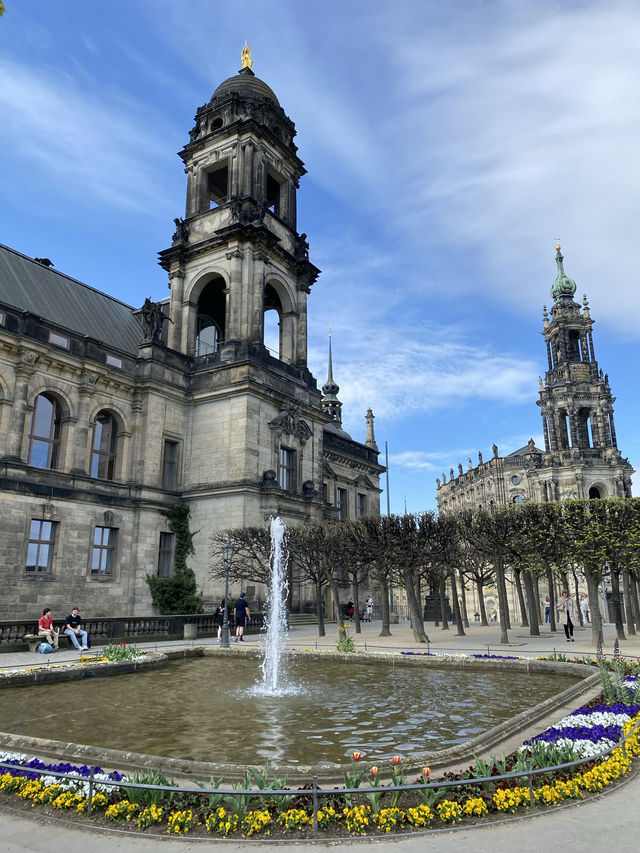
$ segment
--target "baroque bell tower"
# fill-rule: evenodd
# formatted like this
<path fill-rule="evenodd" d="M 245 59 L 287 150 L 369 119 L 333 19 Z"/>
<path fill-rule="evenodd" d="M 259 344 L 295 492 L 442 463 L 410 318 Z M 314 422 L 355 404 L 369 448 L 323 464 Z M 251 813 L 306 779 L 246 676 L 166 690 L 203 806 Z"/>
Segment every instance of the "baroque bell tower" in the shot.
<path fill-rule="evenodd" d="M 556 248 L 557 275 L 551 289 L 554 302 L 549 315 L 545 306 L 543 313 L 544 327 L 542 333 L 546 341 L 548 368 L 540 388 L 538 404 L 541 408 L 546 457 L 552 468 L 543 490 L 543 499 L 556 500 L 565 497 L 587 498 L 631 496 L 631 476 L 633 470 L 627 460 L 623 459 L 617 445 L 613 408 L 615 399 L 612 395 L 608 377 L 599 367 L 595 355 L 592 331 L 593 324 L 586 294 L 581 305 L 574 301 L 576 283 L 566 275 L 560 244 Z"/>
<path fill-rule="evenodd" d="M 265 312 L 276 311 L 278 318 L 278 350 L 274 356 L 304 372 L 307 366 L 307 295 L 319 272 L 309 260 L 307 236 L 297 232 L 296 197 L 300 179 L 306 171 L 294 145 L 295 125 L 286 115 L 271 87 L 254 75 L 249 48 L 244 46 L 240 73 L 220 83 L 209 102 L 198 109 L 190 139 L 180 153 L 188 178 L 185 217 L 177 220 L 171 248 L 160 253 L 160 264 L 169 272 L 171 293 L 168 347 L 197 358 L 218 353 L 223 360 L 255 356 L 264 346 Z"/>
<path fill-rule="evenodd" d="M 167 352 L 187 365 L 187 389 L 191 403 L 187 419 L 170 439 L 181 444 L 181 499 L 190 504 L 194 528 L 203 530 L 260 525 L 271 515 L 281 515 L 287 525 L 323 518 L 322 481 L 323 426 L 329 418 L 323 413 L 317 383 L 307 367 L 307 296 L 320 271 L 310 262 L 306 235 L 297 232 L 296 195 L 305 169 L 294 144 L 295 128 L 270 87 L 253 73 L 250 50 L 245 44 L 240 72 L 219 84 L 208 103 L 198 109 L 188 142 L 179 153 L 187 176 L 185 217 L 177 219 L 171 247 L 159 253 L 160 264 L 169 274 L 170 295 Z M 196 542 L 198 554 L 207 545 Z"/>

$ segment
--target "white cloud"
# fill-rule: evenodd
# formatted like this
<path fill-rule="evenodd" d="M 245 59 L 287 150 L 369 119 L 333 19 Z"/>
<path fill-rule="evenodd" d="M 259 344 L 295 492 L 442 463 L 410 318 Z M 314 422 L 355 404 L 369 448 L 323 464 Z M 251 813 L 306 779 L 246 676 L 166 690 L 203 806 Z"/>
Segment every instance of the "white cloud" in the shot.
<path fill-rule="evenodd" d="M 82 88 L 70 74 L 29 68 L 5 58 L 0 61 L 0 106 L 3 116 L 0 137 L 5 153 L 3 168 L 7 172 L 14 156 L 22 171 L 25 163 L 30 163 L 30 172 L 23 175 L 22 189 L 42 185 L 42 195 L 54 188 L 58 198 L 70 196 L 90 206 L 101 203 L 116 209 L 156 215 L 158 207 L 170 202 L 164 185 L 172 152 L 167 149 L 166 128 L 150 109 L 117 94 L 109 98 L 101 88 L 89 89 L 85 77 Z M 163 170 L 156 169 L 160 162 Z"/>

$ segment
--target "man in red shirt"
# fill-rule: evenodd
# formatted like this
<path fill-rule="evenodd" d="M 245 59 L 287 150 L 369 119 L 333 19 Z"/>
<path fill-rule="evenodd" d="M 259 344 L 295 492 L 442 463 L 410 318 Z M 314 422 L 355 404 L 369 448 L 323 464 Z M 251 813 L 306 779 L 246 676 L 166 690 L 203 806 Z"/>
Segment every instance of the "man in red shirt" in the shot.
<path fill-rule="evenodd" d="M 51 617 L 51 610 L 48 608 L 44 608 L 42 617 L 40 617 L 38 624 L 38 636 L 44 637 L 49 644 L 53 647 L 54 651 L 58 649 L 59 632 L 54 629 L 53 625 L 53 621 Z"/>

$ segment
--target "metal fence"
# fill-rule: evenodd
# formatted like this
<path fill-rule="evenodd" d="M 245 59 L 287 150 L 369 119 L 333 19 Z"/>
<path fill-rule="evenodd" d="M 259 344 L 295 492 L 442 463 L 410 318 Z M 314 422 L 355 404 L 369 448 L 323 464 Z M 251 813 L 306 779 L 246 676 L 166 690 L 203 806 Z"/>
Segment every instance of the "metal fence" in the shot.
<path fill-rule="evenodd" d="M 223 795 L 230 799 L 240 796 L 251 798 L 265 796 L 286 798 L 311 795 L 313 808 L 313 829 L 317 830 L 320 799 L 324 797 L 342 797 L 346 799 L 353 795 L 444 789 L 496 783 L 507 780 L 526 779 L 529 795 L 529 806 L 534 810 L 536 806 L 533 784 L 534 777 L 546 774 L 552 774 L 595 761 L 605 757 L 620 747 L 626 759 L 627 754 L 626 743 L 640 727 L 640 719 L 629 732 L 617 743 L 594 755 L 563 764 L 534 769 L 528 758 L 526 771 L 518 771 L 492 776 L 468 778 L 460 780 L 442 780 L 426 783 L 359 788 L 333 788 L 325 791 L 319 787 L 317 775 L 313 775 L 311 785 L 294 789 L 242 789 L 200 788 L 146 784 L 123 781 L 95 779 L 96 768 L 91 766 L 88 779 L 80 779 L 77 775 L 42 769 L 24 768 L 14 764 L 0 762 L 0 769 L 13 770 L 15 775 L 29 775 L 48 776 L 76 781 L 88 782 L 87 814 L 91 815 L 96 785 L 164 792 L 192 796 Z"/>

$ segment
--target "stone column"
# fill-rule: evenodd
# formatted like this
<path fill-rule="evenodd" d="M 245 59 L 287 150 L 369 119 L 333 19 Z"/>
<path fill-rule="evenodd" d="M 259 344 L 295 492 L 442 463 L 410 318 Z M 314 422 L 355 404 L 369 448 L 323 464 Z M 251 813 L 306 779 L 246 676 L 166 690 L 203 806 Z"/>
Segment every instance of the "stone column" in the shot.
<path fill-rule="evenodd" d="M 253 287 L 251 303 L 251 324 L 249 340 L 254 343 L 258 343 L 262 344 L 264 341 L 264 293 L 268 269 L 270 262 L 266 255 L 261 252 L 254 254 L 253 281 Z"/>
<path fill-rule="evenodd" d="M 171 292 L 170 309 L 170 320 L 168 332 L 168 347 L 175 350 L 180 350 L 182 339 L 182 308 L 184 288 L 184 272 L 178 269 L 169 273 L 169 288 Z"/>
<path fill-rule="evenodd" d="M 306 367 L 307 363 L 307 297 L 308 289 L 304 284 L 299 284 L 297 293 L 298 297 L 298 316 L 296 325 L 295 340 L 295 365 L 302 367 Z"/>
<path fill-rule="evenodd" d="M 95 394 L 95 384 L 98 378 L 96 373 L 85 372 L 82 376 L 79 392 L 79 400 L 78 415 L 75 430 L 75 442 L 72 451 L 72 467 L 69 473 L 87 475 L 87 467 L 88 441 L 90 429 L 89 416 L 89 411 L 91 400 Z"/>
<path fill-rule="evenodd" d="M 243 196 L 252 196 L 253 178 L 253 168 L 254 150 L 252 142 L 248 142 L 244 147 L 243 166 L 242 178 L 241 183 Z"/>
<path fill-rule="evenodd" d="M 238 248 L 226 253 L 226 258 L 229 262 L 229 284 L 226 294 L 225 317 L 225 344 L 236 343 L 241 339 L 241 316 L 243 260 L 242 252 Z"/>
<path fill-rule="evenodd" d="M 571 447 L 579 447 L 580 445 L 579 434 L 575 407 L 573 406 L 568 407 L 568 411 L 570 431 L 570 439 Z"/>
<path fill-rule="evenodd" d="M 22 445 L 26 415 L 29 379 L 35 371 L 35 367 L 40 358 L 36 353 L 24 352 L 15 370 L 15 380 L 13 392 L 13 402 L 6 445 L 6 458 L 17 461 L 21 460 Z"/>
<path fill-rule="evenodd" d="M 617 439 L 614 422 L 613 413 L 610 409 L 608 414 L 610 427 L 611 437 L 612 446 L 617 449 Z"/>

